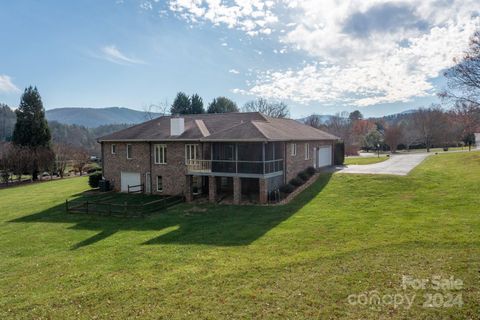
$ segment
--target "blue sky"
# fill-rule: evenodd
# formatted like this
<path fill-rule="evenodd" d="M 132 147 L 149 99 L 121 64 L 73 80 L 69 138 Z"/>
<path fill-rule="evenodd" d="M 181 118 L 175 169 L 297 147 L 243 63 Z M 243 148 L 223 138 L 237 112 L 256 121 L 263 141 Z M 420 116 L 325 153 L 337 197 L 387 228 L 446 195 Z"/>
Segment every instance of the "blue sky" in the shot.
<path fill-rule="evenodd" d="M 23 88 L 34 84 L 40 89 L 46 109 L 71 106 L 99 107 L 122 106 L 142 110 L 146 105 L 171 102 L 178 91 L 201 94 L 206 104 L 220 94 L 232 98 L 241 106 L 247 101 L 260 96 L 289 103 L 293 117 L 302 117 L 312 113 L 331 114 L 341 111 L 358 109 L 367 115 L 380 115 L 398 112 L 438 101 L 435 94 L 445 85 L 440 73 L 467 48 L 470 35 L 480 24 L 477 1 L 444 0 L 388 2 L 375 0 L 361 1 L 322 1 L 322 7 L 314 0 L 295 1 L 277 0 L 193 0 L 149 1 L 141 0 L 29 1 L 18 0 L 0 3 L 0 17 L 3 26 L 0 30 L 0 101 L 16 107 Z"/>

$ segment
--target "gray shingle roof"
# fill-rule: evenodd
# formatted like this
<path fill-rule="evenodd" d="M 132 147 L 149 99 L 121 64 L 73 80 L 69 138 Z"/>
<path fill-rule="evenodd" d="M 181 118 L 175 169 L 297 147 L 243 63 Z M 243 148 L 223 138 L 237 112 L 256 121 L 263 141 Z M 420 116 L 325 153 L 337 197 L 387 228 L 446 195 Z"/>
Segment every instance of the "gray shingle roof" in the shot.
<path fill-rule="evenodd" d="M 271 118 L 257 112 L 249 113 L 234 113 L 212 114 L 190 115 L 181 115 L 185 120 L 185 130 L 183 134 L 174 137 L 170 135 L 170 120 L 173 116 L 163 116 L 126 129 L 102 137 L 97 140 L 102 141 L 151 141 L 174 140 L 207 141 L 269 141 L 308 140 L 338 140 L 338 137 L 290 119 L 283 119 Z"/>

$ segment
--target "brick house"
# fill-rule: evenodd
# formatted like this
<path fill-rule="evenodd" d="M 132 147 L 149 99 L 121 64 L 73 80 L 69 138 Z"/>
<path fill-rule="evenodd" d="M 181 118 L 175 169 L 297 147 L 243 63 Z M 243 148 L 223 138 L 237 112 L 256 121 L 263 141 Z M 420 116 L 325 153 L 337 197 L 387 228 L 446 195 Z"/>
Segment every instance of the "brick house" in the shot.
<path fill-rule="evenodd" d="M 264 203 L 268 201 L 269 194 L 294 177 L 301 171 L 310 166 L 317 168 L 331 165 L 333 161 L 333 144 L 338 138 L 332 135 L 290 119 L 271 118 L 259 113 L 236 113 L 165 116 L 98 138 L 102 148 L 103 170 L 105 179 L 109 180 L 115 190 L 124 192 L 136 189 L 148 193 L 171 195 L 184 195 L 187 201 L 202 195 L 209 198 L 211 202 L 230 197 L 235 204 L 243 200 Z"/>

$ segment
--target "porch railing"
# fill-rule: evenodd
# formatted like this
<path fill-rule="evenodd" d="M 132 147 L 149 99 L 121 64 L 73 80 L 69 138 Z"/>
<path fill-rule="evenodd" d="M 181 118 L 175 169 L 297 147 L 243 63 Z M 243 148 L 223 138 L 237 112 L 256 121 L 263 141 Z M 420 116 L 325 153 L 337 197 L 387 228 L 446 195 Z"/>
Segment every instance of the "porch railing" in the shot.
<path fill-rule="evenodd" d="M 237 173 L 250 174 L 268 174 L 276 172 L 283 171 L 283 159 L 275 159 L 277 160 L 258 161 L 214 160 L 188 160 L 186 164 L 187 166 L 187 171 L 193 173 L 232 173 L 239 174 Z"/>

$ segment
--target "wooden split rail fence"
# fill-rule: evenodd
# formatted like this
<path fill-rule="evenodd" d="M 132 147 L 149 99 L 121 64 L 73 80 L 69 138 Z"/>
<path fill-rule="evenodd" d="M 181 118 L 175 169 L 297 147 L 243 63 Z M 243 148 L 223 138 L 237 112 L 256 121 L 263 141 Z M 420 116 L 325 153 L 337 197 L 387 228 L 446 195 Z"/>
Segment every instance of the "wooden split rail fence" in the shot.
<path fill-rule="evenodd" d="M 122 217 L 142 217 L 149 214 L 160 211 L 184 201 L 183 196 L 174 196 L 139 204 L 129 204 L 128 202 L 120 203 L 112 203 L 114 202 L 88 200 L 84 201 L 72 200 L 66 200 L 65 204 L 67 213 L 81 213 Z"/>

